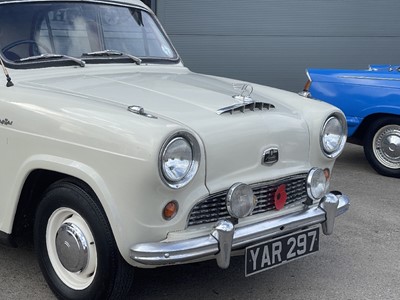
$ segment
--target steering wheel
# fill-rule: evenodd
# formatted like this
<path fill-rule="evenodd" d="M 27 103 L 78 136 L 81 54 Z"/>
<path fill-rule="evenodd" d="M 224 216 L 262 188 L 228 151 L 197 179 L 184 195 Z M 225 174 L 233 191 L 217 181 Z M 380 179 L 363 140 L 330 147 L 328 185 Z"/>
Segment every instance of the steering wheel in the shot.
<path fill-rule="evenodd" d="M 26 39 L 23 40 L 18 40 L 11 43 L 2 48 L 2 52 L 4 53 L 13 48 L 19 45 L 23 44 L 27 44 L 36 45 L 37 50 L 38 49 L 41 48 L 45 50 L 45 52 L 50 53 L 52 53 L 52 51 L 48 49 L 49 48 L 41 44 L 34 40 Z M 31 51 L 32 53 L 30 54 L 34 55 L 33 50 Z"/>

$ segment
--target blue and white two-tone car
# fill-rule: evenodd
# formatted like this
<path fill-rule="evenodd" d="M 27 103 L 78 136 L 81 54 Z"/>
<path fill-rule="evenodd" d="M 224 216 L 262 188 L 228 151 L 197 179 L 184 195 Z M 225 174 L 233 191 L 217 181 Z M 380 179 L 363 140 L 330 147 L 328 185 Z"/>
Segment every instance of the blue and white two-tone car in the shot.
<path fill-rule="evenodd" d="M 345 113 L 348 125 L 348 142 L 363 145 L 366 158 L 374 169 L 382 175 L 400 178 L 400 66 L 382 65 L 372 65 L 366 70 L 343 70 L 321 69 L 307 69 L 308 80 L 302 93 L 303 95 L 325 101 L 338 107 Z"/>

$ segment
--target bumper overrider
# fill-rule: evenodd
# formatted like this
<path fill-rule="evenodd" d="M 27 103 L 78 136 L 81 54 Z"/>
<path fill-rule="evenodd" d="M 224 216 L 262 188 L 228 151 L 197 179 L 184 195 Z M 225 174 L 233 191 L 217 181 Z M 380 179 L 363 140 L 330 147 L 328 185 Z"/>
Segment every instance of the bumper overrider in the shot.
<path fill-rule="evenodd" d="M 319 206 L 305 206 L 304 210 L 242 227 L 235 227 L 234 223 L 228 220 L 221 220 L 216 223 L 208 235 L 179 241 L 146 243 L 137 244 L 130 248 L 130 257 L 137 263 L 144 266 L 153 267 L 182 263 L 199 260 L 203 258 L 215 256 L 217 263 L 220 268 L 227 268 L 230 263 L 231 251 L 243 249 L 247 246 L 305 228 L 314 225 L 321 224 L 322 230 L 325 235 L 333 234 L 334 224 L 336 217 L 346 212 L 350 206 L 350 201 L 348 197 L 338 192 L 332 192 L 325 195 L 320 201 Z"/>

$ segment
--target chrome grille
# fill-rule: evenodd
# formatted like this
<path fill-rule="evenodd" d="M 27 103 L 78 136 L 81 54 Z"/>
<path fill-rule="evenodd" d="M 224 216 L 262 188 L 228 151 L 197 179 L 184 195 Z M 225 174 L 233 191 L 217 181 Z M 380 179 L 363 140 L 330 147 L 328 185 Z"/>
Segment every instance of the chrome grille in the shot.
<path fill-rule="evenodd" d="M 285 184 L 286 186 L 287 199 L 285 207 L 305 201 L 307 198 L 306 183 L 307 174 L 305 173 L 283 178 L 277 180 L 264 182 L 251 185 L 254 193 L 258 200 L 257 205 L 253 211 L 252 215 L 258 214 L 273 210 L 275 209 L 274 198 L 275 191 L 277 190 L 280 185 Z M 196 205 L 191 211 L 188 222 L 188 226 L 190 226 L 216 222 L 218 220 L 229 217 L 225 202 L 228 190 L 226 190 L 221 192 L 211 195 L 206 199 Z"/>

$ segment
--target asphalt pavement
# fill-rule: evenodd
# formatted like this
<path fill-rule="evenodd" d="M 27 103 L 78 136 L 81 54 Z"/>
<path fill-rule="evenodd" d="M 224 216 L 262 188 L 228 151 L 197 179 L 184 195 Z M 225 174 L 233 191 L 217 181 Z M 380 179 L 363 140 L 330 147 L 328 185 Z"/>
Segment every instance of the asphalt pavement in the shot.
<path fill-rule="evenodd" d="M 268 271 L 249 277 L 244 277 L 244 257 L 234 257 L 228 270 L 220 270 L 214 261 L 194 264 L 148 270 L 137 270 L 135 284 L 130 299 L 212 299 L 247 300 L 258 299 L 279 300 L 294 299 L 321 300 L 325 299 L 356 300 L 396 300 L 400 298 L 400 179 L 380 176 L 370 167 L 364 157 L 361 147 L 348 144 L 344 152 L 335 165 L 330 190 L 338 190 L 348 195 L 351 200 L 351 206 L 348 212 L 337 219 L 334 232 L 331 236 L 321 235 L 319 251 L 314 254 Z M 28 244 L 16 249 L 0 246 L 0 299 L 55 299 L 41 273 L 32 246 Z"/>

